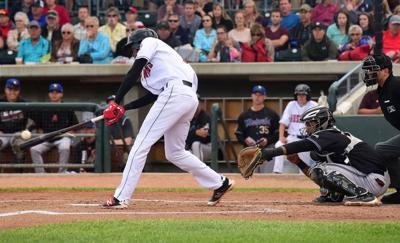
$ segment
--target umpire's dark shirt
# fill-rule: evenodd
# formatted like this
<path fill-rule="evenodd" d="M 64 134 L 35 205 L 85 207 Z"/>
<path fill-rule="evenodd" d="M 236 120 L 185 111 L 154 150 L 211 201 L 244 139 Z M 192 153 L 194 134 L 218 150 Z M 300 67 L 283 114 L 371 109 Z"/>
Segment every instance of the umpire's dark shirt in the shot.
<path fill-rule="evenodd" d="M 37 122 L 37 128 L 39 128 L 43 129 L 43 133 L 47 133 L 55 131 L 74 125 L 78 123 L 77 117 L 73 111 L 43 111 L 40 115 L 40 116 Z"/>
<path fill-rule="evenodd" d="M 383 113 L 386 119 L 391 125 L 400 130 L 400 77 L 395 77 L 392 75 L 390 75 L 382 87 L 378 86 L 379 102 Z"/>

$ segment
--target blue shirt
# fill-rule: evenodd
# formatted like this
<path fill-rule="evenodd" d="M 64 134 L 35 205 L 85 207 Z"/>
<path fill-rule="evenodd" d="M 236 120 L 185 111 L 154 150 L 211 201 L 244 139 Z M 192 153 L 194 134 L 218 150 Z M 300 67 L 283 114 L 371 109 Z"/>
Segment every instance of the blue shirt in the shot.
<path fill-rule="evenodd" d="M 292 13 L 287 16 L 282 16 L 282 20 L 280 26 L 287 29 L 289 31 L 293 28 L 299 23 L 300 23 L 300 17 L 296 14 Z"/>
<path fill-rule="evenodd" d="M 40 26 L 42 29 L 46 27 L 47 23 L 46 22 L 46 17 L 45 15 L 41 15 L 40 19 L 36 21 L 38 21 L 40 25 Z M 29 15 L 29 21 L 30 21 L 34 20 L 32 15 Z"/>
<path fill-rule="evenodd" d="M 201 62 L 205 62 L 208 60 L 207 56 L 212 47 L 213 44 L 217 36 L 217 34 L 215 29 L 211 29 L 210 35 L 206 35 L 205 30 L 204 28 L 196 31 L 195 37 L 193 43 L 195 48 L 203 51 L 200 54 L 200 60 Z"/>
<path fill-rule="evenodd" d="M 341 47 L 340 46 L 345 44 L 349 39 L 348 35 L 342 33 L 335 23 L 328 27 L 326 34 L 330 40 L 331 39 L 334 42 L 337 47 Z"/>
<path fill-rule="evenodd" d="M 21 41 L 19 45 L 19 50 L 17 56 L 18 57 L 22 57 L 24 63 L 31 62 L 40 63 L 42 57 L 49 53 L 49 43 L 46 39 L 41 36 L 40 36 L 38 41 L 34 46 L 32 43 L 32 39 L 31 37 Z"/>
<path fill-rule="evenodd" d="M 92 59 L 94 64 L 107 64 L 111 62 L 112 60 L 112 53 L 111 46 L 109 40 L 109 39 L 106 35 L 101 32 L 98 32 L 95 39 L 93 40 L 89 38 L 86 42 L 85 38 L 81 39 L 78 53 L 78 57 L 84 54 L 88 54 L 90 55 Z"/>

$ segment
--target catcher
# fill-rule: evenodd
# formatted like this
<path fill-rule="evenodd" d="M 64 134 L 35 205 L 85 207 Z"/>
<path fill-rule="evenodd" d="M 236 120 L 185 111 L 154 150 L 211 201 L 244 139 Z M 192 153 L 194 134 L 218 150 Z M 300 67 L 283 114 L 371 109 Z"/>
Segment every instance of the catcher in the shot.
<path fill-rule="evenodd" d="M 380 162 L 380 156 L 366 143 L 348 133 L 341 131 L 333 125 L 335 121 L 330 111 L 325 107 L 317 106 L 306 111 L 302 114 L 301 119 L 306 125 L 305 130 L 308 135 L 307 138 L 272 149 L 245 148 L 239 155 L 238 165 L 243 177 L 247 179 L 252 175 L 255 168 L 264 161 L 282 155 L 290 155 L 289 160 L 294 163 L 308 176 L 317 184 L 322 188 L 327 189 L 332 196 L 344 195 L 344 205 L 350 206 L 357 205 L 377 206 L 381 204 L 377 197 L 384 194 L 390 183 L 390 179 L 387 170 Z M 310 168 L 294 154 L 307 151 L 312 152 L 314 160 L 318 161 L 316 167 Z"/>

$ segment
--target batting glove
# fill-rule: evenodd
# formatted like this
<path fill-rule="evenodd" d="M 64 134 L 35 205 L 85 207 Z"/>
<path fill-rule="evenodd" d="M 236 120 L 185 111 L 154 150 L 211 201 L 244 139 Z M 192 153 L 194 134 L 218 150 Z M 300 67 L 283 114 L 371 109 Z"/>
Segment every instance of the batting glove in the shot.
<path fill-rule="evenodd" d="M 123 115 L 125 111 L 124 107 L 119 105 L 115 103 L 111 103 L 103 112 L 103 116 L 105 121 L 105 125 L 108 126 L 110 126 L 118 122 L 118 121 Z"/>

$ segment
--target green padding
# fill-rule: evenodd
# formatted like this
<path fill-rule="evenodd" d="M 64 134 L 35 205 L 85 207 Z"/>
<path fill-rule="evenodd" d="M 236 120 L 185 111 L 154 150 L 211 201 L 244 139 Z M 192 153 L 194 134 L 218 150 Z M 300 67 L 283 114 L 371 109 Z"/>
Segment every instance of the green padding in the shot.
<path fill-rule="evenodd" d="M 361 139 L 369 144 L 373 146 L 378 142 L 387 140 L 395 135 L 400 134 L 400 132 L 388 123 L 383 116 L 336 116 L 336 126 L 342 130 L 349 132 L 355 136 Z"/>

